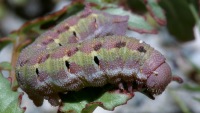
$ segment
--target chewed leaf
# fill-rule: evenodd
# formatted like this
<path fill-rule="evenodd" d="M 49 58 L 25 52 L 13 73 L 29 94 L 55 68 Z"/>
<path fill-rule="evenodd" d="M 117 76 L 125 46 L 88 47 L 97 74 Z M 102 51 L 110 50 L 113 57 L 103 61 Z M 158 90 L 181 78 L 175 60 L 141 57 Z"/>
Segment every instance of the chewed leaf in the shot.
<path fill-rule="evenodd" d="M 157 0 L 147 0 L 146 3 L 147 1 L 146 6 L 150 13 L 153 18 L 161 25 L 165 25 L 166 23 L 166 18 L 164 14 L 164 12 L 157 2 Z"/>
<path fill-rule="evenodd" d="M 121 8 L 111 8 L 104 10 L 104 11 L 111 14 L 122 15 L 127 15 L 129 16 L 129 20 L 128 23 L 129 29 L 133 30 L 140 33 L 156 33 L 156 29 L 151 26 L 142 16 L 135 14 L 132 13 L 128 11 L 126 11 Z"/>
<path fill-rule="evenodd" d="M 11 90 L 9 81 L 3 77 L 3 76 L 0 72 L 0 113 L 22 113 L 25 111 L 21 108 L 20 107 L 20 101 L 22 94 L 15 92 L 14 92 Z"/>
<path fill-rule="evenodd" d="M 110 87 L 107 85 L 103 87 L 105 88 L 90 88 L 84 89 L 80 91 L 76 92 L 70 92 L 65 96 L 66 95 L 62 95 L 63 101 L 64 101 L 63 106 L 61 106 L 59 110 L 66 113 L 70 112 L 85 113 L 92 113 L 98 106 L 102 107 L 107 110 L 112 110 L 117 106 L 124 104 L 130 99 L 131 99 L 133 95 L 131 95 L 128 93 L 122 93 L 117 90 L 110 91 L 105 87 Z"/>

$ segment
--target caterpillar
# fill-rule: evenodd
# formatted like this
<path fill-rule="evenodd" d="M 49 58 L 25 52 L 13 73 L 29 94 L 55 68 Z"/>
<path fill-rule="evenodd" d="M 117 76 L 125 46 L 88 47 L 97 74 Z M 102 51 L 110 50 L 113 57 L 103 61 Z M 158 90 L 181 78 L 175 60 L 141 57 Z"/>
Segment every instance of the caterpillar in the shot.
<path fill-rule="evenodd" d="M 74 16 L 72 16 L 62 22 L 53 28 L 44 33 L 40 36 L 30 45 L 24 49 L 21 53 L 20 59 L 28 59 L 33 55 L 38 52 L 43 50 L 45 51 L 51 49 L 52 49 L 71 43 L 80 43 L 86 40 L 103 36 L 110 35 L 125 35 L 128 23 L 127 22 L 129 18 L 128 16 L 111 15 L 107 13 L 101 12 L 96 10 L 92 10 L 88 7 L 86 7 L 85 10 Z M 31 51 L 31 52 L 28 51 L 32 50 Z M 27 60 L 23 61 L 26 62 L 26 61 Z"/>
<path fill-rule="evenodd" d="M 169 66 L 165 61 L 165 57 L 159 52 L 144 42 L 131 37 L 125 36 L 127 25 L 128 16 L 120 16 L 104 13 L 86 8 L 83 12 L 64 21 L 40 36 L 30 45 L 23 50 L 22 51 L 16 66 L 16 77 L 20 87 L 27 93 L 30 99 L 32 99 L 36 106 L 41 106 L 45 98 L 54 106 L 58 106 L 60 103 L 59 93 L 62 93 L 72 91 L 78 91 L 86 87 L 101 87 L 107 84 L 119 85 L 120 87 L 122 82 L 127 83 L 130 90 L 128 91 L 133 92 L 132 88 L 133 84 L 137 84 L 136 90 L 145 89 L 144 93 L 148 96 L 153 99 L 155 95 L 161 94 L 172 80 L 177 80 L 172 74 Z M 178 78 L 180 83 L 182 78 Z"/>

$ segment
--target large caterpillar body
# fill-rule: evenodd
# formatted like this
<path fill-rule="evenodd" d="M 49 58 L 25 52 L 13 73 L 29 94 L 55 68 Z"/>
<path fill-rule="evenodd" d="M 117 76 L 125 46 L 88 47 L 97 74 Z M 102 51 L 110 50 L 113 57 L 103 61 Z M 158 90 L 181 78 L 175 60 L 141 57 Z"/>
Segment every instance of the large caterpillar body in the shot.
<path fill-rule="evenodd" d="M 42 104 L 44 99 L 47 99 L 53 106 L 59 105 L 59 101 L 60 99 L 58 93 L 73 91 L 77 91 L 86 87 L 101 87 L 108 83 L 112 84 L 129 83 L 140 85 L 150 97 L 155 98 L 152 96 L 162 93 L 167 85 L 169 84 L 172 79 L 171 72 L 169 65 L 165 62 L 165 58 L 157 51 L 145 43 L 136 39 L 124 36 L 127 26 L 127 16 L 116 16 L 98 12 L 99 11 L 90 11 L 88 9 L 77 16 L 68 19 L 56 26 L 56 27 L 40 36 L 35 42 L 23 50 L 19 58 L 16 68 L 16 76 L 20 86 L 29 96 L 38 107 Z M 112 36 L 105 36 L 110 35 Z"/>
<path fill-rule="evenodd" d="M 79 43 L 86 40 L 94 38 L 96 38 L 108 35 L 125 35 L 128 23 L 127 22 L 129 17 L 128 16 L 124 16 L 112 15 L 102 12 L 94 10 L 89 9 L 91 8 L 86 7 L 86 9 L 82 12 L 75 16 L 73 16 L 65 20 L 53 28 L 46 32 L 40 36 L 30 45 L 24 49 L 21 53 L 20 59 L 22 60 L 23 59 L 25 61 L 21 61 L 21 65 L 27 61 L 25 60 L 29 58 L 34 54 L 43 50 L 45 51 L 51 49 L 57 48 L 57 47 L 71 43 Z"/>

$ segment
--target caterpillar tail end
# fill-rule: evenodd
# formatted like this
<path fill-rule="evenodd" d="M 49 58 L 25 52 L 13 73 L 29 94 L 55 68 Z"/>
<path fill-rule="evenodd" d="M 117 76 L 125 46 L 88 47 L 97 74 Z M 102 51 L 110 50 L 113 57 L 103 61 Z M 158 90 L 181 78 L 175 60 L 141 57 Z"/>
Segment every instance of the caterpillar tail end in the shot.
<path fill-rule="evenodd" d="M 171 81 L 175 81 L 180 84 L 184 82 L 182 78 L 178 76 L 175 75 L 174 77 L 173 75 Z"/>

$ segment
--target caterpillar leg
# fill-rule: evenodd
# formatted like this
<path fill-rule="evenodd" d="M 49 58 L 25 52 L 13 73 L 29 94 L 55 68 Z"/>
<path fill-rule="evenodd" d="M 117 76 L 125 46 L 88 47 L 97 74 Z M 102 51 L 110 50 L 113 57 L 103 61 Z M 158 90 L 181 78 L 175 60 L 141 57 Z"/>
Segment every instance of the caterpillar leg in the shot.
<path fill-rule="evenodd" d="M 124 93 L 129 93 L 133 96 L 134 96 L 134 92 L 133 87 L 131 82 L 130 82 L 126 83 L 126 85 L 128 87 L 125 88 L 123 83 L 119 83 L 118 86 L 121 92 Z"/>
<path fill-rule="evenodd" d="M 133 96 L 134 96 L 134 92 L 133 88 L 132 83 L 128 82 L 127 84 L 128 92 Z"/>
<path fill-rule="evenodd" d="M 44 97 L 34 93 L 28 93 L 30 94 L 27 93 L 29 98 L 34 101 L 32 102 L 37 106 L 41 106 L 43 103 Z"/>
<path fill-rule="evenodd" d="M 121 91 L 124 91 L 124 87 L 123 83 L 119 83 L 118 86 Z"/>
<path fill-rule="evenodd" d="M 45 100 L 46 98 L 52 106 L 57 106 L 61 104 L 61 100 L 59 96 L 57 95 L 59 94 L 53 94 L 51 95 L 45 96 Z"/>

